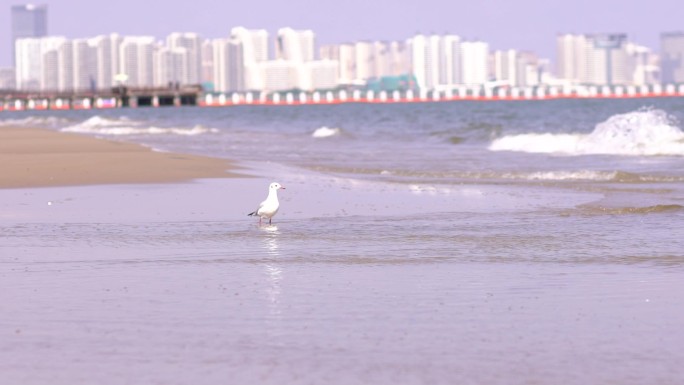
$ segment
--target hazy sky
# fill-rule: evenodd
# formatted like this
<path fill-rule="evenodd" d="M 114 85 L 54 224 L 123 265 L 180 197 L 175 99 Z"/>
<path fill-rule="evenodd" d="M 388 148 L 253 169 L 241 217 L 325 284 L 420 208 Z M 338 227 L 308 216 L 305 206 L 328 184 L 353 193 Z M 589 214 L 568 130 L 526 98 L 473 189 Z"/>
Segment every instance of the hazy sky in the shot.
<path fill-rule="evenodd" d="M 124 35 L 150 35 L 161 38 L 172 32 L 196 32 L 207 38 L 226 37 L 233 26 L 267 29 L 272 37 L 278 28 L 287 26 L 299 29 L 313 29 L 319 44 L 375 39 L 382 40 L 402 40 L 416 33 L 454 33 L 466 39 L 479 39 L 490 43 L 492 49 L 509 49 L 530 50 L 553 60 L 555 55 L 555 37 L 557 33 L 626 32 L 631 41 L 659 50 L 659 34 L 664 31 L 684 31 L 684 0 L 411 0 L 246 0 L 46 0 L 35 4 L 48 4 L 48 30 L 50 35 L 61 35 L 71 38 L 89 37 L 114 32 Z M 10 66 L 10 6 L 21 1 L 0 0 L 0 66 Z"/>

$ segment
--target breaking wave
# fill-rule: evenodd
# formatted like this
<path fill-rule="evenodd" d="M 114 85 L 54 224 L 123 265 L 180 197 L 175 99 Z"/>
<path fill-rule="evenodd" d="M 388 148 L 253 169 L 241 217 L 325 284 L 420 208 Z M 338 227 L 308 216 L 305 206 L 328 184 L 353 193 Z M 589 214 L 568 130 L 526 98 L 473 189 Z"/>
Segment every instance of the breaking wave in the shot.
<path fill-rule="evenodd" d="M 571 155 L 579 155 L 598 154 L 639 156 L 648 155 L 673 155 L 684 156 L 684 133 L 677 127 L 674 119 L 662 110 L 654 109 L 641 109 L 630 113 L 614 115 L 604 122 L 598 124 L 590 134 L 554 134 L 550 133 L 510 135 L 495 140 L 489 145 L 489 150 L 496 151 L 514 151 L 534 153 L 553 153 Z"/>
<path fill-rule="evenodd" d="M 325 138 L 329 137 L 338 136 L 343 132 L 340 128 L 332 128 L 325 126 L 324 126 L 317 129 L 313 132 L 311 136 L 314 138 Z"/>
<path fill-rule="evenodd" d="M 61 127 L 70 122 L 70 120 L 53 116 L 42 117 L 32 116 L 21 119 L 0 119 L 0 126 L 10 127 L 8 126 L 19 127 L 51 128 Z"/>
<path fill-rule="evenodd" d="M 115 136 L 138 135 L 164 135 L 164 134 L 192 136 L 208 133 L 215 133 L 219 131 L 214 128 L 208 128 L 198 125 L 191 128 L 169 127 L 162 127 L 148 126 L 144 123 L 135 121 L 125 118 L 113 119 L 109 119 L 98 116 L 94 116 L 80 123 L 62 128 L 61 131 L 68 132 L 102 135 Z"/>

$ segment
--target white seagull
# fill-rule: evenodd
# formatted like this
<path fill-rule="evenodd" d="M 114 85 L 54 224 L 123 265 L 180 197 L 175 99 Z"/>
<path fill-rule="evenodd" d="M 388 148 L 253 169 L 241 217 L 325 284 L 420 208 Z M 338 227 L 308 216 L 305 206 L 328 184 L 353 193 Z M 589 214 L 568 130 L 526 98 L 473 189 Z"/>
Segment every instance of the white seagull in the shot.
<path fill-rule="evenodd" d="M 277 212 L 279 208 L 279 203 L 277 193 L 278 189 L 285 189 L 285 187 L 281 186 L 278 182 L 274 182 L 269 185 L 269 192 L 267 197 L 264 201 L 260 203 L 257 209 L 253 212 L 248 214 L 248 216 L 259 216 L 259 225 L 261 225 L 262 219 L 269 219 L 269 226 L 271 223 L 271 219 Z"/>

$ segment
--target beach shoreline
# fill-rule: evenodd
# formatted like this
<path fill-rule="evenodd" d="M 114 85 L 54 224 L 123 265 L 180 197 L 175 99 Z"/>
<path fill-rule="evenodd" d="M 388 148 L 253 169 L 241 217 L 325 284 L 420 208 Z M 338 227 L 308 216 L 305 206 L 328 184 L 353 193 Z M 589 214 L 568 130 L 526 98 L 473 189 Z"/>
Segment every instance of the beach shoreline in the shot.
<path fill-rule="evenodd" d="M 165 152 L 159 152 L 138 144 L 96 138 L 78 134 L 59 132 L 47 129 L 20 127 L 0 127 L 0 189 L 67 186 L 113 184 L 138 184 L 183 182 L 196 179 L 246 177 L 234 171 L 239 168 L 229 160 L 203 156 Z"/>

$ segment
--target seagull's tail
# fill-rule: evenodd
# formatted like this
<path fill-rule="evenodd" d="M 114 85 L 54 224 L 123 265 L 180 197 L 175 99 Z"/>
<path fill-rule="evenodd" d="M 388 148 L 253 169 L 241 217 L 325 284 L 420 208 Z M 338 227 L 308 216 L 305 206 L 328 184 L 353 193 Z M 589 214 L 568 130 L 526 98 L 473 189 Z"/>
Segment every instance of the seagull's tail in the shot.
<path fill-rule="evenodd" d="M 251 216 L 255 216 L 257 215 L 257 211 L 253 211 L 255 212 L 252 212 L 246 215 Z"/>

